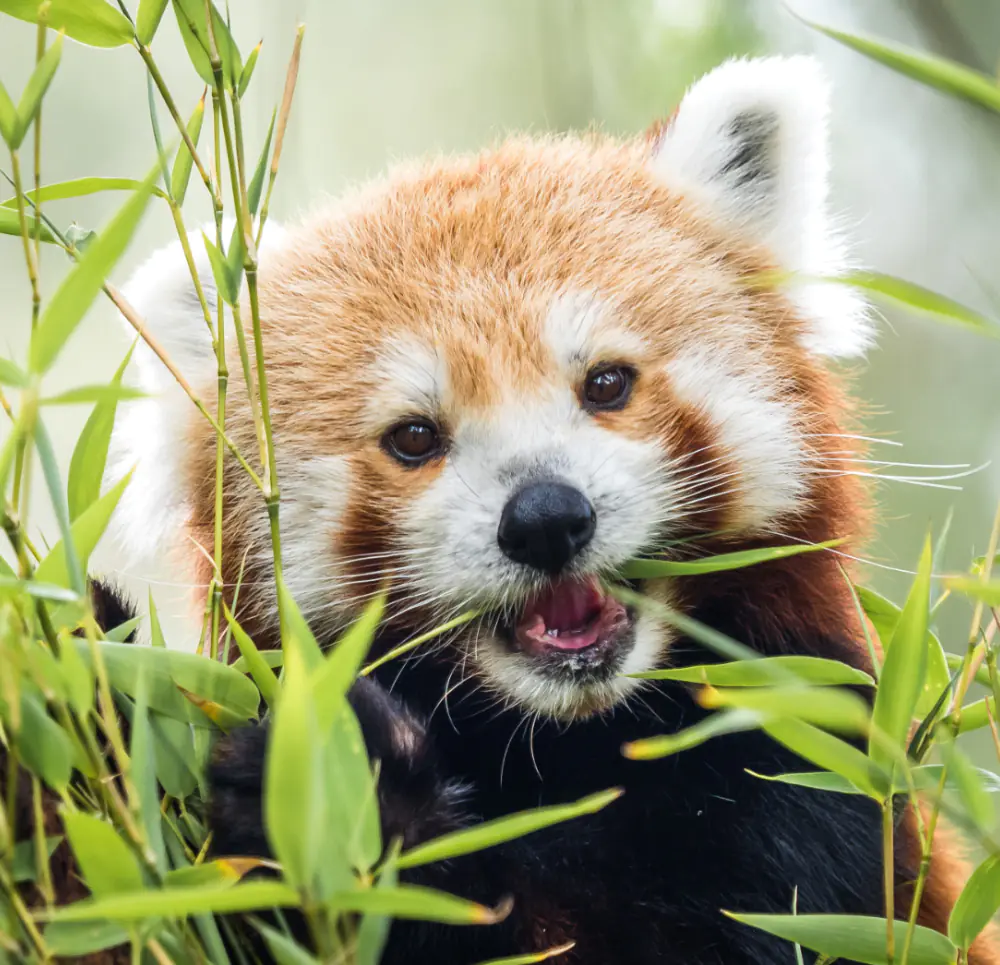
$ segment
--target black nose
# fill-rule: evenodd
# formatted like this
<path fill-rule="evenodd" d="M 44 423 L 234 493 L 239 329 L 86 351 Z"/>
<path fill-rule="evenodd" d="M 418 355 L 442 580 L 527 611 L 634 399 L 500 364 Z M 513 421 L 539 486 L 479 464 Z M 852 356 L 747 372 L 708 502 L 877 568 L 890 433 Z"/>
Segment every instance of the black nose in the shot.
<path fill-rule="evenodd" d="M 497 536 L 500 549 L 510 559 L 551 574 L 559 573 L 592 539 L 596 526 L 596 513 L 587 498 L 576 488 L 558 481 L 538 481 L 525 486 L 512 496 L 502 512 Z"/>

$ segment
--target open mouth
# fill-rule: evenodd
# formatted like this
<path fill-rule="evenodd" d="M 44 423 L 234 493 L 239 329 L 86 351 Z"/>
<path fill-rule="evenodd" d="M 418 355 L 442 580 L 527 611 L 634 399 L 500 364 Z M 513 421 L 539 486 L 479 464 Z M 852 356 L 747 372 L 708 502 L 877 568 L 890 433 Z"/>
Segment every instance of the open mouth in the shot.
<path fill-rule="evenodd" d="M 624 644 L 630 638 L 633 625 L 633 615 L 629 608 L 605 590 L 597 577 L 557 579 L 529 599 L 511 630 L 512 643 L 518 649 L 530 655 L 552 657 L 575 655 L 602 656 Z"/>

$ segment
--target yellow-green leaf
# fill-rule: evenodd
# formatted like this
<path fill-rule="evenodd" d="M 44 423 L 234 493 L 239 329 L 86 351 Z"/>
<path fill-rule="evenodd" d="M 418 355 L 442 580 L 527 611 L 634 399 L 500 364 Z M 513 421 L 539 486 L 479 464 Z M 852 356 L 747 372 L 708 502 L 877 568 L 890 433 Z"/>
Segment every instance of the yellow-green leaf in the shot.
<path fill-rule="evenodd" d="M 142 874 L 136 857 L 114 827 L 107 821 L 94 815 L 78 811 L 66 810 L 62 816 L 64 827 L 85 884 L 95 897 L 100 898 L 115 895 L 126 895 L 141 890 L 144 886 Z"/>
<path fill-rule="evenodd" d="M 265 141 L 250 183 L 248 187 L 248 206 L 252 215 L 256 215 L 258 209 L 267 168 L 271 142 L 276 116 L 276 109 L 272 114 Z"/>
<path fill-rule="evenodd" d="M 38 203 L 81 197 L 104 191 L 142 189 L 142 182 L 136 179 L 126 178 L 100 177 L 96 176 L 73 179 L 44 186 L 37 192 L 33 190 L 25 191 L 25 197 L 29 202 Z M 11 197 L 2 202 L 0 208 L 17 209 L 17 197 Z"/>
<path fill-rule="evenodd" d="M 887 922 L 883 918 L 825 914 L 796 915 L 738 914 L 726 911 L 726 915 L 735 920 L 811 949 L 833 959 L 846 959 L 866 965 L 888 965 L 886 948 Z M 956 949 L 946 936 L 922 926 L 916 925 L 908 959 L 909 965 L 954 965 Z M 893 925 L 896 948 L 902 948 L 905 944 L 908 925 L 906 921 L 895 921 Z"/>
<path fill-rule="evenodd" d="M 131 42 L 133 35 L 133 29 L 127 18 L 104 0 L 49 0 L 45 10 L 45 23 L 54 30 L 64 30 L 69 37 L 87 45 L 101 47 L 115 47 Z M 0 12 L 31 23 L 37 23 L 41 4 L 36 0 L 0 0 Z"/>
<path fill-rule="evenodd" d="M 910 728 L 927 675 L 929 618 L 932 548 L 929 536 L 924 543 L 915 579 L 891 639 L 886 645 L 886 652 L 872 713 L 873 734 L 869 741 L 869 757 L 884 771 L 891 774 L 897 761 L 880 741 L 885 740 L 905 750 Z"/>
<path fill-rule="evenodd" d="M 414 919 L 454 924 L 493 924 L 504 919 L 510 911 L 510 904 L 504 904 L 494 909 L 421 886 L 404 884 L 393 888 L 370 889 L 345 892 L 334 895 L 327 905 L 338 911 L 386 914 L 398 918 Z"/>
<path fill-rule="evenodd" d="M 818 686 L 835 685 L 873 685 L 874 681 L 867 673 L 836 660 L 796 655 L 789 655 L 749 660 L 649 671 L 628 675 L 644 679 L 656 679 L 708 684 L 723 687 L 755 687 L 786 683 L 802 682 Z"/>
<path fill-rule="evenodd" d="M 193 157 L 185 142 L 182 140 L 176 156 L 170 178 L 170 192 L 178 206 L 183 204 L 193 167 Z M 205 95 L 204 91 L 188 123 L 186 129 L 191 142 L 197 149 L 203 124 L 205 104 Z"/>
<path fill-rule="evenodd" d="M 16 108 L 4 86 L 0 82 L 0 134 L 7 145 L 12 145 L 17 137 L 18 129 L 18 120 Z"/>
<path fill-rule="evenodd" d="M 136 25 L 135 29 L 137 41 L 144 46 L 148 46 L 152 41 L 169 0 L 140 0 L 135 20 Z"/>
<path fill-rule="evenodd" d="M 252 640 L 235 619 L 228 607 L 224 605 L 224 612 L 244 664 L 236 668 L 242 672 L 244 668 L 251 676 L 269 707 L 276 706 L 280 691 L 280 682 Z"/>
<path fill-rule="evenodd" d="M 948 935 L 952 942 L 963 950 L 967 950 L 987 925 L 1000 907 L 1000 856 L 990 855 L 971 875 L 954 905 L 948 923 Z"/>
<path fill-rule="evenodd" d="M 249 84 L 256 66 L 263 41 L 260 41 L 252 50 L 244 66 L 239 79 L 238 88 L 238 96 L 242 99 Z M 256 209 L 251 208 L 252 212 Z"/>
<path fill-rule="evenodd" d="M 499 959 L 494 959 L 487 962 L 478 963 L 481 965 L 533 965 L 567 953 L 575 947 L 575 942 L 571 942 L 548 949 L 544 951 Z"/>
<path fill-rule="evenodd" d="M 214 78 L 209 55 L 210 47 L 205 0 L 172 0 L 180 31 L 191 62 L 204 82 L 210 86 L 214 86 Z M 233 88 L 238 84 L 242 70 L 240 54 L 225 21 L 212 3 L 211 12 L 213 33 L 217 50 L 222 64 L 223 79 L 226 87 Z"/>
<path fill-rule="evenodd" d="M 696 560 L 680 561 L 649 559 L 636 559 L 626 565 L 621 575 L 626 579 L 652 579 L 661 577 L 694 576 L 734 570 L 830 548 L 841 544 L 844 539 L 834 539 L 822 543 L 785 545 L 721 554 Z"/>
<path fill-rule="evenodd" d="M 836 688 L 816 688 L 803 686 L 721 689 L 707 688 L 699 694 L 699 703 L 710 708 L 724 707 L 739 708 L 759 713 L 769 718 L 789 718 L 808 723 L 830 730 L 853 734 L 866 733 L 869 716 L 866 703 L 854 693 Z"/>
<path fill-rule="evenodd" d="M 500 818 L 472 827 L 453 832 L 416 846 L 403 853 L 397 860 L 397 868 L 402 869 L 415 867 L 437 861 L 446 860 L 485 849 L 557 824 L 582 816 L 596 813 L 619 798 L 624 791 L 620 789 L 611 789 L 584 798 L 572 804 L 541 807 Z"/>
<path fill-rule="evenodd" d="M 770 736 L 803 758 L 820 767 L 838 774 L 870 796 L 877 796 L 872 780 L 870 760 L 861 752 L 846 742 L 807 723 L 791 719 L 765 721 L 762 727 Z"/>
<path fill-rule="evenodd" d="M 0 206 L 0 233 L 19 237 L 22 233 L 19 216 L 16 211 Z M 40 240 L 47 243 L 55 243 L 56 239 L 42 223 L 39 235 Z M 32 238 L 34 234 L 34 226 L 33 219 L 28 215 L 28 228 Z"/>
<path fill-rule="evenodd" d="M 90 954 L 127 943 L 130 935 L 122 925 L 112 922 L 96 920 L 91 922 L 52 922 L 44 930 L 45 943 L 50 953 L 62 957 L 73 958 Z"/>
<path fill-rule="evenodd" d="M 302 614 L 283 581 L 279 580 L 277 589 L 280 606 L 283 617 L 282 638 L 282 648 L 287 663 L 288 653 L 293 650 L 299 653 L 306 671 L 311 674 L 321 666 L 324 658 L 320 647 Z"/>
<path fill-rule="evenodd" d="M 19 147 L 41 107 L 43 97 L 53 78 L 61 57 L 63 38 L 61 32 L 36 65 L 23 93 L 17 108 L 17 124 L 13 141 L 7 143 L 12 150 Z"/>
<path fill-rule="evenodd" d="M 841 775 L 830 771 L 801 772 L 767 775 L 748 770 L 749 774 L 763 780 L 782 783 L 836 793 L 857 795 L 865 793 Z"/>
<path fill-rule="evenodd" d="M 944 580 L 945 584 L 948 588 L 981 602 L 991 607 L 1000 607 L 1000 580 L 983 581 L 974 577 L 961 577 L 957 576 Z"/>
<path fill-rule="evenodd" d="M 31 353 L 31 371 L 40 373 L 48 370 L 100 291 L 107 276 L 125 250 L 146 208 L 157 173 L 155 168 L 93 243 L 89 245 L 77 264 L 72 268 L 44 309 L 32 338 Z"/>
<path fill-rule="evenodd" d="M 754 729 L 761 726 L 761 715 L 750 711 L 732 710 L 711 715 L 698 723 L 677 733 L 647 738 L 625 744 L 622 749 L 623 755 L 632 760 L 651 760 L 671 755 L 700 745 L 715 737 L 731 733 Z"/>
<path fill-rule="evenodd" d="M 70 779 L 74 750 L 71 740 L 59 725 L 47 714 L 44 703 L 37 691 L 32 692 L 23 687 L 20 702 L 20 730 L 15 732 L 15 743 L 22 763 L 51 787 L 60 791 L 65 789 Z M 9 729 L 14 730 L 9 709 L 0 699 L 0 709 Z"/>

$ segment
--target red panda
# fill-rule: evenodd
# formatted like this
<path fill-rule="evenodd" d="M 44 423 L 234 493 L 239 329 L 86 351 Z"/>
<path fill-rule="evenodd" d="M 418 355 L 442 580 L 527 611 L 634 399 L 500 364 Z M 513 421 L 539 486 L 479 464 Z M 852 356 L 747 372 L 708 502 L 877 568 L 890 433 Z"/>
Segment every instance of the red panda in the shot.
<path fill-rule="evenodd" d="M 799 911 L 883 914 L 879 815 L 869 801 L 759 781 L 745 773 L 802 769 L 796 758 L 757 732 L 730 735 L 657 764 L 621 757 L 622 742 L 688 725 L 704 714 L 683 688 L 627 675 L 704 658 L 697 647 L 650 612 L 622 605 L 602 585 L 627 561 L 689 540 L 703 553 L 785 542 L 865 536 L 865 493 L 849 466 L 857 450 L 848 401 L 826 360 L 861 355 L 873 339 L 869 312 L 854 290 L 809 280 L 845 270 L 847 257 L 827 208 L 827 87 L 815 62 L 798 57 L 728 62 L 693 85 L 669 122 L 634 140 L 588 137 L 514 138 L 479 154 L 406 165 L 287 229 L 267 226 L 258 281 L 278 470 L 285 581 L 320 639 L 332 639 L 389 576 L 393 586 L 383 646 L 474 607 L 487 613 L 436 647 L 357 685 L 351 696 L 372 755 L 382 760 L 380 793 L 386 833 L 411 843 L 466 823 L 620 784 L 625 796 L 598 815 L 477 855 L 413 872 L 412 879 L 486 902 L 514 895 L 512 916 L 490 929 L 454 929 L 400 921 L 392 927 L 385 962 L 462 963 L 576 943 L 559 961 L 581 965 L 760 965 L 793 960 L 787 944 L 724 918 L 719 909 L 787 912 L 797 889 Z M 190 545 L 213 543 L 215 436 L 148 349 L 135 356 L 150 397 L 130 406 L 116 427 L 113 472 L 138 465 L 120 510 L 120 529 L 134 550 L 158 554 L 181 532 L 201 582 L 208 582 L 202 555 Z M 836 558 L 819 553 L 695 580 L 648 580 L 639 589 L 768 654 L 802 652 L 867 666 L 860 626 Z M 213 397 L 215 360 L 178 245 L 156 253 L 125 288 L 128 297 L 201 397 Z M 277 642 L 267 517 L 258 493 L 232 462 L 225 475 L 225 583 L 246 564 L 238 614 L 261 646 Z M 239 730 L 221 743 L 213 769 L 213 826 L 218 853 L 261 853 L 260 786 L 266 729 Z M 952 847 L 939 846 L 920 921 L 941 931 L 965 872 Z M 233 355 L 226 430 L 245 452 L 256 451 L 254 427 Z M 919 860 L 915 823 L 907 816 L 899 833 L 896 874 L 903 913 Z M 975 965 L 1000 963 L 1000 950 L 985 938 L 969 959 Z M 796 276 L 776 289 L 759 278 L 776 271 Z"/>

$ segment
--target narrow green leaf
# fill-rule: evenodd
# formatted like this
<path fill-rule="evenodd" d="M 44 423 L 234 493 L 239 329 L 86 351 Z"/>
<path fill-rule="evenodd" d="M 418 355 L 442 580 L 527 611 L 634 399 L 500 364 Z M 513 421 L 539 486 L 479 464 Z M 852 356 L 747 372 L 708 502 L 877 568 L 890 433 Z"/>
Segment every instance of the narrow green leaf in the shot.
<path fill-rule="evenodd" d="M 924 543 L 915 579 L 891 639 L 885 646 L 886 652 L 872 713 L 873 731 L 905 750 L 909 730 L 925 683 L 928 661 L 928 640 L 932 546 L 929 536 Z M 869 756 L 880 768 L 891 774 L 895 766 L 895 760 L 873 736 L 869 741 Z"/>
<path fill-rule="evenodd" d="M 150 628 L 151 646 L 162 649 L 166 647 L 166 642 L 163 633 L 157 609 L 151 588 L 150 587 L 148 598 L 148 608 L 150 623 Z"/>
<path fill-rule="evenodd" d="M 988 832 L 994 822 L 994 807 L 978 770 L 957 745 L 953 741 L 944 751 L 948 764 L 950 776 L 967 815 L 981 831 Z"/>
<path fill-rule="evenodd" d="M 13 362 L 6 359 L 0 358 L 0 384 L 21 388 L 26 387 L 29 383 L 29 377 Z"/>
<path fill-rule="evenodd" d="M 0 206 L 0 234 L 5 234 L 20 237 L 22 232 L 18 212 Z M 56 239 L 44 224 L 40 227 L 39 239 L 47 243 L 55 243 Z M 34 230 L 32 223 L 29 228 L 33 234 Z M 2 135 L 2 127 L 0 127 L 0 135 Z"/>
<path fill-rule="evenodd" d="M 148 687 L 145 675 L 140 674 L 132 720 L 131 742 L 130 749 L 132 785 L 136 796 L 132 802 L 133 810 L 142 820 L 148 849 L 155 859 L 156 865 L 161 873 L 167 871 L 166 856 L 160 816 L 160 796 L 158 792 L 156 750 L 149 718 Z"/>
<path fill-rule="evenodd" d="M 413 919 L 461 925 L 466 924 L 488 925 L 503 920 L 510 911 L 510 906 L 506 904 L 494 909 L 421 886 L 404 884 L 393 888 L 358 890 L 343 892 L 333 896 L 327 905 L 332 909 L 347 912 L 378 913 L 400 918 Z"/>
<path fill-rule="evenodd" d="M 192 888 L 139 889 L 94 900 L 85 900 L 41 913 L 39 917 L 56 921 L 91 921 L 105 919 L 120 921 L 137 921 L 148 918 L 163 917 L 184 917 L 194 914 L 211 913 L 220 914 L 293 907 L 297 907 L 300 902 L 299 894 L 285 883 L 274 881 L 251 881 L 233 886 L 216 886 Z"/>
<path fill-rule="evenodd" d="M 248 187 L 248 206 L 252 215 L 256 215 L 258 210 L 269 159 L 271 142 L 276 116 L 276 109 L 272 114 L 265 141 L 250 183 Z"/>
<path fill-rule="evenodd" d="M 169 0 L 140 0 L 135 20 L 135 29 L 136 37 L 140 45 L 147 46 L 152 42 Z"/>
<path fill-rule="evenodd" d="M 219 250 L 208 238 L 203 231 L 202 236 L 218 291 L 227 304 L 232 305 L 238 301 L 241 277 L 234 277 L 228 262 Z"/>
<path fill-rule="evenodd" d="M 312 688 L 317 707 L 318 723 L 321 730 L 328 729 L 339 705 L 353 683 L 374 639 L 383 615 L 387 596 L 384 589 L 367 604 L 361 615 L 333 646 L 321 666 L 312 676 Z"/>
<path fill-rule="evenodd" d="M 800 17 L 804 23 L 829 37 L 898 72 L 936 89 L 1000 113 L 1000 90 L 990 77 L 949 60 L 904 46 L 890 43 L 874 38 L 843 32 Z"/>
<path fill-rule="evenodd" d="M 278 650 L 257 651 L 262 662 L 270 669 L 279 668 L 283 665 L 284 659 L 284 655 L 282 651 Z M 244 674 L 250 673 L 249 664 L 247 660 L 242 656 L 232 663 L 233 668 Z"/>
<path fill-rule="evenodd" d="M 177 205 L 182 205 L 186 194 L 193 166 L 193 158 L 185 142 L 182 140 L 177 152 L 170 178 L 170 192 Z M 186 129 L 191 141 L 197 149 L 203 124 L 205 108 L 205 95 L 204 91 L 188 122 Z"/>
<path fill-rule="evenodd" d="M 135 617 L 106 632 L 104 639 L 110 642 L 124 643 L 128 641 L 134 631 L 138 628 L 142 621 L 141 617 Z"/>
<path fill-rule="evenodd" d="M 699 703 L 710 708 L 725 707 L 740 708 L 759 713 L 769 718 L 798 720 L 829 730 L 852 734 L 866 734 L 869 717 L 866 703 L 858 696 L 840 688 L 818 688 L 803 686 L 737 688 L 720 690 L 708 689 L 699 694 Z"/>
<path fill-rule="evenodd" d="M 87 249 L 63 281 L 44 309 L 37 328 L 33 334 L 31 350 L 31 371 L 44 372 L 50 367 L 96 297 L 109 273 L 125 250 L 147 205 L 156 176 L 155 168 L 147 177 L 141 188 L 135 191 L 96 240 Z"/>
<path fill-rule="evenodd" d="M 35 881 L 39 870 L 36 865 L 36 849 L 34 840 L 30 839 L 17 843 L 14 848 L 10 866 L 11 874 L 15 883 Z M 45 842 L 47 854 L 49 858 L 64 838 L 61 835 L 46 837 Z"/>
<path fill-rule="evenodd" d="M 400 856 L 396 864 L 399 869 L 411 868 L 437 861 L 447 860 L 498 845 L 548 827 L 600 811 L 622 795 L 622 789 L 611 789 L 584 798 L 572 804 L 541 807 L 500 818 L 469 828 L 450 833 L 414 847 Z"/>
<path fill-rule="evenodd" d="M 38 694 L 23 687 L 20 702 L 20 730 L 15 732 L 15 743 L 22 763 L 49 786 L 60 791 L 67 787 L 71 773 L 74 751 L 72 742 L 65 732 L 46 712 L 44 702 Z M 13 732 L 13 724 L 0 699 L 0 707 L 7 725 Z"/>
<path fill-rule="evenodd" d="M 803 758 L 820 767 L 838 774 L 870 796 L 877 797 L 871 774 L 870 760 L 863 753 L 844 741 L 805 722 L 789 719 L 765 722 L 762 727 L 770 736 Z"/>
<path fill-rule="evenodd" d="M 172 888 L 185 888 L 210 886 L 223 887 L 236 884 L 243 876 L 265 864 L 262 858 L 222 858 L 170 871 L 164 876 L 164 886 Z"/>
<path fill-rule="evenodd" d="M 71 603 L 78 601 L 81 597 L 77 593 L 64 587 L 46 583 L 41 583 L 36 580 L 22 580 L 14 577 L 0 576 L 0 593 L 7 595 L 14 593 L 25 593 L 35 598 L 56 602 Z"/>
<path fill-rule="evenodd" d="M 112 922 L 96 920 L 91 922 L 52 922 L 44 930 L 44 938 L 48 949 L 52 954 L 62 957 L 74 957 L 86 955 L 125 944 L 129 941 L 129 933 L 121 925 Z"/>
<path fill-rule="evenodd" d="M 300 654 L 293 650 L 287 654 L 284 682 L 270 729 L 266 756 L 264 810 L 267 836 L 289 883 L 304 889 L 311 888 L 320 850 L 316 839 L 317 831 L 329 831 L 320 823 L 323 809 L 322 792 L 323 759 L 314 703 Z"/>
<path fill-rule="evenodd" d="M 478 965 L 533 965 L 567 953 L 575 947 L 575 942 L 570 942 L 565 944 L 539 952 L 491 960 Z"/>
<path fill-rule="evenodd" d="M 282 612 L 284 616 L 284 626 L 282 630 L 282 649 L 285 654 L 286 664 L 289 652 L 294 650 L 301 656 L 304 667 L 309 675 L 319 669 L 324 659 L 321 649 L 306 621 L 283 581 L 279 581 L 277 590 Z"/>
<path fill-rule="evenodd" d="M 215 85 L 209 55 L 210 48 L 204 0 L 172 0 L 180 31 L 191 62 L 202 80 L 211 87 Z M 229 88 L 234 88 L 238 84 L 242 70 L 242 63 L 238 49 L 225 22 L 213 4 L 211 10 L 214 37 L 222 65 L 224 83 Z"/>
<path fill-rule="evenodd" d="M 224 603 L 224 613 L 246 668 L 269 707 L 276 707 L 280 692 L 280 685 L 276 676 L 262 656 L 253 641 L 234 618 L 228 607 Z"/>
<path fill-rule="evenodd" d="M 867 673 L 836 660 L 795 655 L 783 656 L 642 672 L 628 675 L 644 679 L 655 679 L 708 684 L 724 687 L 757 687 L 798 681 L 818 686 L 833 685 L 873 685 L 874 681 Z"/>
<path fill-rule="evenodd" d="M 54 30 L 64 30 L 69 37 L 87 45 L 99 47 L 116 47 L 130 42 L 133 37 L 133 29 L 127 18 L 104 0 L 49 0 L 45 14 L 45 23 Z M 0 0 L 0 12 L 31 23 L 37 23 L 41 4 L 34 0 Z"/>
<path fill-rule="evenodd" d="M 392 920 L 386 915 L 370 912 L 363 915 L 357 929 L 356 952 L 356 965 L 377 965 L 381 961 Z M 376 888 L 395 888 L 398 883 L 398 873 L 395 861 L 398 856 L 399 840 L 392 844 L 387 860 L 383 862 L 382 867 L 374 886 Z"/>
<path fill-rule="evenodd" d="M 974 577 L 951 577 L 944 581 L 946 587 L 992 607 L 1000 607 L 1000 580 L 983 581 Z"/>
<path fill-rule="evenodd" d="M 198 785 L 199 776 L 192 731 L 189 723 L 171 718 L 150 710 L 149 716 L 155 751 L 156 777 L 167 795 L 181 801 L 192 793 Z"/>
<path fill-rule="evenodd" d="M 963 950 L 967 950 L 1000 908 L 1000 856 L 992 855 L 976 868 L 964 887 L 953 907 L 948 924 L 948 935 L 952 942 Z"/>
<path fill-rule="evenodd" d="M 0 135 L 9 147 L 13 145 L 17 137 L 18 131 L 18 121 L 17 110 L 5 87 L 0 82 Z M 19 230 L 13 233 L 20 233 Z"/>
<path fill-rule="evenodd" d="M 991 716 L 995 722 L 997 718 L 995 701 L 994 697 L 986 697 L 965 705 L 961 709 L 958 733 L 964 733 L 987 727 Z"/>
<path fill-rule="evenodd" d="M 213 721 L 207 714 L 208 709 L 215 715 L 214 722 L 222 727 L 236 726 L 256 717 L 259 703 L 259 693 L 251 681 L 233 668 L 195 654 L 175 649 L 144 647 L 131 644 L 99 641 L 97 645 L 112 687 L 134 697 L 137 692 L 140 674 L 145 674 L 149 690 L 149 707 L 172 718 L 189 722 L 200 728 L 212 727 Z M 85 662 L 92 667 L 92 658 L 87 640 L 77 640 L 78 649 Z M 190 700 L 185 698 L 185 693 L 200 697 L 205 705 L 201 710 Z"/>
<path fill-rule="evenodd" d="M 730 918 L 811 949 L 831 958 L 846 959 L 867 965 L 886 965 L 889 961 L 886 952 L 887 921 L 881 918 L 839 915 L 761 915 L 724 912 Z M 949 939 L 937 932 L 921 926 L 916 926 L 910 948 L 909 965 L 953 965 L 957 951 Z M 893 925 L 896 948 L 902 948 L 905 943 L 908 926 L 906 921 L 895 921 Z"/>
<path fill-rule="evenodd" d="M 38 62 L 22 94 L 17 110 L 17 131 L 14 143 L 9 145 L 13 149 L 19 147 L 41 107 L 42 100 L 53 78 L 61 57 L 63 37 L 61 32 Z"/>
<path fill-rule="evenodd" d="M 759 564 L 831 548 L 844 543 L 842 538 L 814 544 L 799 544 L 771 547 L 727 553 L 690 561 L 678 561 L 647 559 L 634 560 L 627 564 L 622 573 L 624 579 L 650 579 L 675 576 L 693 576 L 740 569 Z"/>
<path fill-rule="evenodd" d="M 66 685 L 68 701 L 73 710 L 83 719 L 93 706 L 95 698 L 95 678 L 88 665 L 84 662 L 72 640 L 63 635 L 60 640 L 59 660 Z"/>
<path fill-rule="evenodd" d="M 70 517 L 74 521 L 99 498 L 117 409 L 118 396 L 112 395 L 97 402 L 77 440 L 70 465 L 67 487 L 67 495 Z M 134 349 L 134 342 L 114 376 L 109 388 L 119 390 L 124 372 Z"/>
<path fill-rule="evenodd" d="M 57 557 L 62 567 L 55 567 L 47 574 L 44 568 L 44 561 L 35 574 L 35 579 L 66 585 L 80 597 L 86 592 L 85 579 L 85 563 L 81 563 L 71 525 L 68 506 L 63 492 L 60 471 L 52 442 L 41 416 L 35 418 L 34 431 L 35 446 L 48 492 L 57 520 L 61 536 L 61 552 Z"/>
<path fill-rule="evenodd" d="M 147 397 L 147 393 L 139 389 L 130 387 L 111 385 L 89 385 L 75 388 L 56 395 L 42 398 L 39 404 L 46 405 L 57 405 L 90 404 L 106 401 L 118 402 L 124 400 L 132 400 Z"/>
<path fill-rule="evenodd" d="M 239 98 L 243 97 L 254 72 L 263 41 L 260 41 L 253 49 L 247 59 L 240 76 L 237 91 Z"/>
<path fill-rule="evenodd" d="M 746 771 L 753 776 L 767 781 L 776 782 L 836 793 L 857 795 L 865 793 L 848 780 L 839 774 L 829 771 L 803 772 L 766 775 L 753 771 Z"/>
<path fill-rule="evenodd" d="M 291 938 L 259 921 L 253 921 L 254 926 L 264 939 L 270 953 L 277 965 L 318 965 L 318 960 L 308 951 Z"/>
<path fill-rule="evenodd" d="M 73 523 L 71 529 L 71 544 L 78 558 L 77 565 L 85 570 L 90 556 L 104 534 L 114 511 L 131 478 L 131 472 L 111 489 L 88 507 Z M 71 580 L 65 542 L 61 540 L 39 564 L 35 574 L 36 578 L 44 582 L 64 585 Z"/>
<path fill-rule="evenodd" d="M 32 203 L 42 203 L 86 196 L 105 191 L 132 190 L 142 189 L 142 182 L 136 179 L 126 178 L 100 177 L 96 176 L 73 179 L 44 186 L 37 192 L 33 190 L 25 192 L 25 198 Z M 17 197 L 11 197 L 2 202 L 0 208 L 17 209 Z"/>
<path fill-rule="evenodd" d="M 642 739 L 623 745 L 622 752 L 628 758 L 634 760 L 651 760 L 671 755 L 700 745 L 713 738 L 727 734 L 758 728 L 762 723 L 760 715 L 749 711 L 734 710 L 713 714 L 696 724 L 677 733 Z"/>
<path fill-rule="evenodd" d="M 66 811 L 62 815 L 65 830 L 86 885 L 93 895 L 98 898 L 115 895 L 126 895 L 143 889 L 144 885 L 140 867 L 131 850 L 110 823 L 94 815 L 78 811 Z"/>

